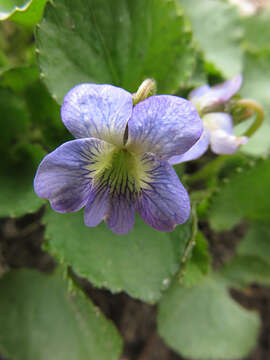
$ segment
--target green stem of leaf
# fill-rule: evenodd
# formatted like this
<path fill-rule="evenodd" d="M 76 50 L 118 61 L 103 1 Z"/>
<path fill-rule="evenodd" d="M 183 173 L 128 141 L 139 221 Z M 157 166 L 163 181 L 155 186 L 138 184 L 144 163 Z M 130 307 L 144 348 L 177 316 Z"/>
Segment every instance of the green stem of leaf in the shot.
<path fill-rule="evenodd" d="M 193 203 L 191 210 L 192 220 L 192 224 L 191 235 L 186 247 L 183 255 L 181 259 L 180 272 L 179 270 L 178 279 L 180 286 L 182 283 L 183 277 L 185 272 L 186 266 L 187 261 L 192 250 L 196 243 L 196 239 L 198 231 L 198 220 L 196 210 L 196 203 Z"/>
<path fill-rule="evenodd" d="M 216 174 L 223 165 L 228 156 L 229 155 L 221 155 L 219 156 L 218 156 L 213 160 L 207 164 L 201 169 L 197 172 L 193 174 L 186 176 L 185 180 L 188 184 L 192 184 L 200 181 L 204 181 L 211 178 L 212 176 Z"/>

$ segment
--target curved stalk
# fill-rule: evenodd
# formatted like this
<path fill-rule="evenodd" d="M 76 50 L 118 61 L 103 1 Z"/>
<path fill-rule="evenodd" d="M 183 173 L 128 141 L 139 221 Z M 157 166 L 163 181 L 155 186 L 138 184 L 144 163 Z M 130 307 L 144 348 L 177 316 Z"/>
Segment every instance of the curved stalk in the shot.
<path fill-rule="evenodd" d="M 252 124 L 251 125 L 246 131 L 243 135 L 244 136 L 251 137 L 259 128 L 262 124 L 264 120 L 264 112 L 260 104 L 255 101 L 256 100 L 248 99 L 241 99 L 236 102 L 235 105 L 239 107 L 243 107 L 249 109 L 253 111 L 253 113 L 256 113 L 256 117 Z"/>

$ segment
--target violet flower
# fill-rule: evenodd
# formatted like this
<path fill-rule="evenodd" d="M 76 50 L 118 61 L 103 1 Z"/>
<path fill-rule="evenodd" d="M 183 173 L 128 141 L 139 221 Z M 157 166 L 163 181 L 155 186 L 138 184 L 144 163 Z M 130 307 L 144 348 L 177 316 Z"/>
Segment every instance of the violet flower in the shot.
<path fill-rule="evenodd" d="M 241 86 L 242 82 L 242 76 L 239 74 L 233 78 L 224 82 L 224 83 L 211 87 L 208 85 L 204 85 L 196 89 L 190 93 L 189 99 L 196 107 L 203 121 L 204 129 L 202 136 L 191 149 L 184 154 L 173 157 L 169 161 L 172 165 L 187 161 L 194 160 L 200 157 L 207 151 L 209 144 L 212 151 L 217 154 L 232 154 L 237 150 L 239 146 L 247 143 L 248 139 L 246 136 L 237 137 L 233 133 L 233 121 L 231 115 L 224 112 L 224 107 L 231 97 L 237 93 Z"/>
<path fill-rule="evenodd" d="M 157 230 L 172 231 L 176 225 L 184 223 L 190 216 L 190 204 L 189 197 L 174 170 L 168 161 L 171 157 L 183 154 L 191 148 L 201 136 L 203 129 L 201 120 L 193 104 L 187 100 L 174 96 L 151 96 L 133 106 L 132 94 L 120 88 L 110 85 L 80 84 L 69 91 L 65 98 L 61 111 L 63 123 L 76 139 L 63 144 L 43 159 L 37 171 L 34 181 L 34 189 L 39 197 L 48 199 L 53 209 L 61 213 L 77 211 L 85 206 L 84 221 L 87 226 L 97 226 L 103 219 L 110 229 L 117 234 L 125 234 L 133 228 L 135 211 L 137 211 L 144 221 Z"/>

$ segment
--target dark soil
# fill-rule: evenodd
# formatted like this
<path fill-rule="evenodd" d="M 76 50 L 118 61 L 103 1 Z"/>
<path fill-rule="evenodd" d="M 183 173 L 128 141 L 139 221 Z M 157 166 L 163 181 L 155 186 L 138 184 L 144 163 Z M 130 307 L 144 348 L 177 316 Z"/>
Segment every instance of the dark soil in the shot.
<path fill-rule="evenodd" d="M 124 339 L 124 349 L 121 360 L 185 360 L 167 347 L 157 333 L 156 316 L 156 306 L 152 306 L 133 299 L 123 293 L 113 295 L 108 291 L 95 289 L 86 280 L 78 279 L 87 294 L 95 304 L 99 306 L 105 315 L 113 320 Z M 11 268 L 31 267 L 46 272 L 52 271 L 55 263 L 51 256 L 41 249 L 44 229 L 40 221 L 44 210 L 40 210 L 39 212 L 16 219 L 0 219 L 0 274 Z M 263 326 L 257 347 L 249 357 L 242 360 L 270 360 L 270 289 L 260 286 L 252 285 L 244 292 L 232 290 L 232 296 L 247 309 L 256 309 L 260 313 Z M 215 234 L 211 231 L 206 223 L 201 223 L 200 227 L 209 240 L 211 252 L 213 257 L 213 264 L 215 268 L 219 267 L 233 255 L 237 244 L 247 229 L 246 224 L 241 224 L 232 231 Z M 4 359 L 0 354 L 0 360 L 16 360 L 14 359 Z"/>

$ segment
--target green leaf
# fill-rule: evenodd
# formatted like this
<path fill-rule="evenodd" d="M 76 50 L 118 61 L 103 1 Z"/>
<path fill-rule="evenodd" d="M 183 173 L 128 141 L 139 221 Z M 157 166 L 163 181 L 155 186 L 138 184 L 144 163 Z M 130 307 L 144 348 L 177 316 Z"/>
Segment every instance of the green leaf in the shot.
<path fill-rule="evenodd" d="M 29 129 L 30 122 L 29 115 L 26 105 L 23 100 L 18 97 L 12 92 L 4 88 L 0 88 L 0 109 L 1 113 L 0 122 L 1 129 L 0 142 L 0 152 L 9 152 L 14 143 L 20 140 Z"/>
<path fill-rule="evenodd" d="M 209 277 L 192 288 L 181 287 L 176 282 L 163 297 L 159 305 L 158 322 L 159 333 L 168 345 L 183 356 L 191 359 L 210 360 L 223 360 L 241 358 L 247 355 L 252 349 L 256 343 L 260 321 L 258 315 L 245 310 L 230 298 L 223 280 Z"/>
<path fill-rule="evenodd" d="M 76 359 L 85 360 L 117 360 L 121 352 L 121 339 L 113 326 L 87 298 L 78 289 L 74 289 L 72 293 L 68 293 L 66 284 L 61 278 L 60 274 L 54 275 L 45 275 L 31 270 L 16 270 L 8 273 L 0 282 L 1 297 L 0 302 L 0 320 L 1 324 L 0 335 L 0 351 L 6 356 L 21 360 L 72 360 Z"/>
<path fill-rule="evenodd" d="M 250 228 L 243 241 L 238 245 L 237 252 L 240 255 L 252 255 L 260 258 L 270 263 L 270 227 L 262 224 L 257 224 Z"/>
<path fill-rule="evenodd" d="M 21 25 L 30 27 L 36 25 L 41 19 L 44 7 L 47 0 L 2 0 L 0 3 L 0 20 L 5 20 L 9 19 Z"/>
<path fill-rule="evenodd" d="M 18 67 L 12 68 L 2 73 L 0 77 L 0 85 L 7 87 L 17 93 L 16 99 L 17 97 L 24 98 L 26 104 L 28 108 L 28 112 L 30 116 L 31 128 L 31 132 L 29 135 L 30 140 L 35 141 L 39 141 L 48 151 L 53 150 L 60 144 L 71 139 L 71 135 L 63 125 L 60 114 L 60 107 L 50 95 L 46 87 L 39 79 L 39 69 L 35 66 L 22 66 Z"/>
<path fill-rule="evenodd" d="M 0 75 L 4 69 L 8 68 L 9 64 L 9 60 L 4 51 L 0 47 Z M 0 43 L 1 47 L 3 46 L 2 42 L 2 38 L 0 36 Z"/>
<path fill-rule="evenodd" d="M 192 251 L 191 258 L 187 263 L 186 267 L 184 271 L 185 273 L 183 278 L 183 282 L 184 286 L 188 287 L 193 286 L 198 282 L 203 280 L 208 273 L 210 269 L 210 265 L 211 257 L 208 251 L 208 243 L 204 236 L 201 232 L 198 232 L 196 239 L 196 243 Z"/>
<path fill-rule="evenodd" d="M 245 55 L 244 70 L 244 80 L 243 85 L 241 91 L 242 96 L 248 96 L 253 98 L 261 103 L 265 108 L 268 123 L 270 123 L 270 107 L 269 100 L 270 96 L 268 93 L 269 85 L 266 79 L 270 72 L 270 67 L 269 63 L 270 57 L 270 49 L 265 49 L 260 51 L 247 51 Z"/>
<path fill-rule="evenodd" d="M 39 145 L 23 144 L 21 146 L 17 147 L 15 156 L 18 158 L 13 162 L 7 159 L 2 161 L 1 165 L 0 188 L 1 188 L 0 195 L 0 217 L 16 217 L 21 216 L 27 213 L 31 213 L 39 209 L 44 202 L 44 199 L 40 199 L 33 191 L 33 178 L 38 164 L 44 155 L 44 152 Z"/>
<path fill-rule="evenodd" d="M 147 77 L 154 78 L 157 82 L 159 93 L 174 92 L 191 74 L 194 59 L 190 33 L 187 29 L 184 19 L 174 0 L 165 1 L 161 0 L 117 0 L 109 4 L 107 0 L 64 0 L 60 2 L 47 3 L 41 25 L 37 32 L 36 41 L 39 54 L 38 59 L 44 80 L 52 94 L 61 102 L 65 94 L 75 85 L 86 82 L 93 83 L 108 83 L 123 87 L 129 91 L 135 92 L 142 81 Z M 87 21 L 84 20 L 87 13 Z"/>
<path fill-rule="evenodd" d="M 37 144 L 31 144 L 29 139 L 32 134 L 30 126 L 30 116 L 25 101 L 13 92 L 5 88 L 0 88 L 0 108 L 1 114 L 0 121 L 1 129 L 0 148 L 2 155 L 1 161 L 0 192 L 0 216 L 20 216 L 30 212 L 36 211 L 45 202 L 34 194 L 33 187 L 33 179 L 38 164 L 45 154 L 41 147 Z"/>
<path fill-rule="evenodd" d="M 178 226 L 172 235 L 152 229 L 138 217 L 134 227 L 128 235 L 120 236 L 116 235 L 109 230 L 104 223 L 94 228 L 89 228 L 84 225 L 82 212 L 70 214 L 58 214 L 49 208 L 45 215 L 44 223 L 47 225 L 45 235 L 48 240 L 46 249 L 62 263 L 72 266 L 73 270 L 79 275 L 85 277 L 97 287 L 105 287 L 114 292 L 125 291 L 133 297 L 149 302 L 156 302 L 160 297 L 163 290 L 167 289 L 173 275 L 178 271 L 181 256 L 187 240 L 190 235 L 190 224 Z"/>
<path fill-rule="evenodd" d="M 270 76 L 270 49 L 257 52 L 246 51 L 244 61 L 243 80 L 244 80 L 242 88 L 240 92 L 243 97 L 254 99 L 258 101 L 263 107 L 265 111 L 265 122 L 255 135 L 250 139 L 248 143 L 241 148 L 241 151 L 257 156 L 262 154 L 269 153 L 270 149 L 269 139 L 270 135 L 270 86 L 268 80 Z"/>
<path fill-rule="evenodd" d="M 218 231 L 230 229 L 244 218 L 255 221 L 261 221 L 268 222 L 270 215 L 270 193 L 269 189 L 270 175 L 270 158 L 266 160 L 259 160 L 255 163 L 251 163 L 250 168 L 236 174 L 229 179 L 229 181 L 221 185 L 218 193 L 212 197 L 212 203 L 210 207 L 209 214 L 210 223 L 212 228 Z"/>
<path fill-rule="evenodd" d="M 39 80 L 29 85 L 25 90 L 24 95 L 29 111 L 33 132 L 32 136 L 34 136 L 43 144 L 47 151 L 51 151 L 64 142 L 73 139 L 71 135 L 62 123 L 60 113 L 60 107 L 50 95 L 44 84 Z"/>
<path fill-rule="evenodd" d="M 253 16 L 246 17 L 242 19 L 245 29 L 245 46 L 254 50 L 260 50 L 263 48 L 270 48 L 270 43 L 269 39 L 270 33 L 270 10 L 265 10 Z"/>
<path fill-rule="evenodd" d="M 205 69 L 205 63 L 202 55 L 201 52 L 197 52 L 196 55 L 193 71 L 191 76 L 186 85 L 186 86 L 197 87 L 201 86 L 207 83 L 207 75 Z"/>
<path fill-rule="evenodd" d="M 9 19 L 19 24 L 24 26 L 31 27 L 39 23 L 42 17 L 45 5 L 47 1 L 48 0 L 32 0 L 30 4 L 23 12 L 19 11 L 17 11 L 11 15 Z"/>
<path fill-rule="evenodd" d="M 247 285 L 250 283 L 255 282 L 264 285 L 270 285 L 270 227 L 259 224 L 252 226 L 237 248 L 236 255 L 223 267 L 222 274 L 226 276 L 233 284 L 240 285 Z"/>
<path fill-rule="evenodd" d="M 39 71 L 37 67 L 35 66 L 21 66 L 19 67 L 11 68 L 3 72 L 0 76 L 0 86 L 7 87 L 15 92 L 22 93 L 27 87 L 28 86 L 39 79 Z"/>
<path fill-rule="evenodd" d="M 270 262 L 252 255 L 236 255 L 230 262 L 226 264 L 222 270 L 222 274 L 228 279 L 231 286 L 236 287 L 240 287 L 247 286 L 252 283 L 257 283 L 263 285 L 270 285 Z"/>
<path fill-rule="evenodd" d="M 0 194 L 0 216 L 20 216 L 30 212 L 36 211 L 45 201 L 37 197 L 33 190 L 33 179 L 38 165 L 45 153 L 41 146 L 42 145 L 48 150 L 52 150 L 60 143 L 70 138 L 70 135 L 61 122 L 59 105 L 52 99 L 44 85 L 38 78 L 38 72 L 36 67 L 20 67 L 11 69 L 3 73 L 0 79 L 0 84 L 4 85 L 9 88 L 0 88 L 0 108 L 1 114 L 0 123 L 1 127 L 0 144 L 0 149 L 3 153 L 1 165 L 1 172 L 0 185 L 2 190 Z M 20 178 L 18 182 L 18 174 L 20 174 Z"/>
<path fill-rule="evenodd" d="M 1 63 L 4 59 L 4 68 L 0 69 L 0 74 L 5 70 L 14 67 L 20 66 L 23 64 L 34 64 L 36 60 L 35 61 L 34 53 L 33 32 L 31 28 L 23 28 L 16 24 L 9 21 L 5 23 L 0 21 L 0 48 L 4 50 L 5 60 L 1 55 Z"/>
<path fill-rule="evenodd" d="M 0 20 L 5 20 L 9 18 L 9 17 L 17 11 L 25 11 L 30 5 L 32 1 L 33 0 L 2 0 L 0 4 Z"/>
<path fill-rule="evenodd" d="M 248 155 L 259 156 L 264 156 L 270 153 L 270 146 L 269 142 L 270 132 L 270 125 L 267 120 L 262 124 L 262 125 L 258 131 L 251 137 L 246 145 L 241 146 L 241 150 L 240 151 Z"/>
<path fill-rule="evenodd" d="M 184 98 L 188 98 L 190 93 L 193 89 L 203 85 L 207 83 L 208 82 L 207 78 L 206 65 L 202 54 L 199 50 L 195 48 L 195 55 L 194 62 L 191 75 L 188 80 L 180 86 L 175 94 L 177 96 L 179 96 Z"/>
<path fill-rule="evenodd" d="M 226 77 L 230 77 L 242 71 L 242 50 L 240 44 L 243 34 L 243 30 L 239 16 L 235 8 L 225 1 L 221 0 L 206 0 L 202 1 L 194 0 L 178 0 L 183 9 L 185 14 L 191 22 L 193 34 L 205 56 L 206 60 L 213 63 Z"/>

